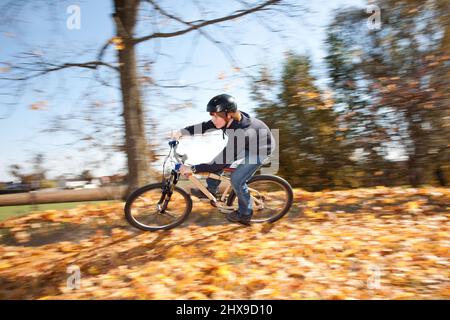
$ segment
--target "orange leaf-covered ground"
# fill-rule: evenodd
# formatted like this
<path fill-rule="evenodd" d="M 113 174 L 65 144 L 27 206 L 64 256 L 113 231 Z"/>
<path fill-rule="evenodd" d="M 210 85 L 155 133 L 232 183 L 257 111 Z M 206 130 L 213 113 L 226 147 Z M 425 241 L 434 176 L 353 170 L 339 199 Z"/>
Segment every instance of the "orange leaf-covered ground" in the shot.
<path fill-rule="evenodd" d="M 431 188 L 414 189 L 377 187 L 373 188 L 311 193 L 300 190 L 295 191 L 295 205 L 289 214 L 277 223 L 246 227 L 228 223 L 224 216 L 202 203 L 195 202 L 193 212 L 187 222 L 174 230 L 151 233 L 134 230 L 124 222 L 122 204 L 96 206 L 81 206 L 71 210 L 36 212 L 29 215 L 0 222 L 0 299 L 251 299 L 450 299 L 450 293 L 450 235 L 450 188 Z M 67 285 L 69 266 L 79 266 L 81 274 L 80 288 L 71 290 Z"/>

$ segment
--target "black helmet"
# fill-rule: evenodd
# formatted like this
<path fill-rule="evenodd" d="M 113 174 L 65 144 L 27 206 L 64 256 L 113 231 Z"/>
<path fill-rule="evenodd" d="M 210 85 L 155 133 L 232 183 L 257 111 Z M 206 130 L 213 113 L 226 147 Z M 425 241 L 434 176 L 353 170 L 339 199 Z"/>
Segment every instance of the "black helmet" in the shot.
<path fill-rule="evenodd" d="M 235 101 L 234 97 L 231 96 L 227 94 L 221 94 L 212 98 L 207 105 L 207 112 L 235 112 L 237 109 L 237 105 Z"/>

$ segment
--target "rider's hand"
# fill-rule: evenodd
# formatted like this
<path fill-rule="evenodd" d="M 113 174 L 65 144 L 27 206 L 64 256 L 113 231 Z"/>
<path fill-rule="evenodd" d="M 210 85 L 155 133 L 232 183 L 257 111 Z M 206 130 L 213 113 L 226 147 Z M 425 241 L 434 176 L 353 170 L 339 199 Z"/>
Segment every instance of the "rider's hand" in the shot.
<path fill-rule="evenodd" d="M 185 176 L 188 177 L 192 174 L 192 172 L 191 167 L 186 165 L 182 164 L 180 168 L 180 173 Z"/>
<path fill-rule="evenodd" d="M 180 130 L 172 130 L 170 135 L 170 139 L 173 140 L 179 140 L 181 138 L 182 134 Z"/>

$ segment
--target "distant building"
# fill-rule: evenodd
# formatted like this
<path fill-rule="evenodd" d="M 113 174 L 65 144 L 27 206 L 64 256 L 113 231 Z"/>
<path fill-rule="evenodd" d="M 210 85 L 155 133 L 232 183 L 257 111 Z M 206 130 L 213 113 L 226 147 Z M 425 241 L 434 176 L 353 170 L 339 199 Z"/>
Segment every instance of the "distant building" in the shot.
<path fill-rule="evenodd" d="M 116 185 L 125 184 L 126 175 L 120 175 L 120 174 L 108 176 L 104 176 L 96 178 L 93 178 L 89 180 L 83 179 L 73 174 L 65 174 L 57 177 L 57 183 L 59 188 L 64 189 L 77 189 L 84 188 L 88 189 L 93 188 L 97 188 L 103 186 Z"/>
<path fill-rule="evenodd" d="M 65 181 L 60 181 L 59 186 L 64 189 L 71 189 L 84 188 L 85 185 L 88 184 L 88 181 L 84 180 L 63 180 Z"/>

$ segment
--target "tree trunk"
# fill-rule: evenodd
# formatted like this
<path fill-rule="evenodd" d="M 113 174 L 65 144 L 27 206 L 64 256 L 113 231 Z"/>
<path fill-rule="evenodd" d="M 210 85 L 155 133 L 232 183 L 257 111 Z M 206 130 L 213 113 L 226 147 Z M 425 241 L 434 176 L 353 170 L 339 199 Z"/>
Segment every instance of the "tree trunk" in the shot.
<path fill-rule="evenodd" d="M 139 0 L 114 0 L 114 3 L 116 12 L 114 16 L 116 25 L 117 36 L 121 38 L 125 47 L 118 51 L 118 60 L 120 64 L 120 75 L 121 89 L 123 104 L 123 113 L 125 128 L 125 138 L 128 169 L 128 190 L 126 196 L 138 187 L 150 182 L 150 178 L 148 160 L 148 147 L 146 139 L 145 120 L 137 74 L 136 57 L 135 49 L 132 39 L 137 17 L 137 12 L 139 4 Z"/>
<path fill-rule="evenodd" d="M 421 121 L 415 120 L 411 116 L 409 120 L 410 124 L 410 135 L 413 145 L 410 152 L 408 162 L 409 181 L 412 187 L 416 188 L 420 186 L 424 181 L 425 166 L 424 162 L 427 160 L 425 158 L 427 154 L 427 144 L 428 142 L 425 137 L 425 132 L 422 131 L 420 125 Z"/>

